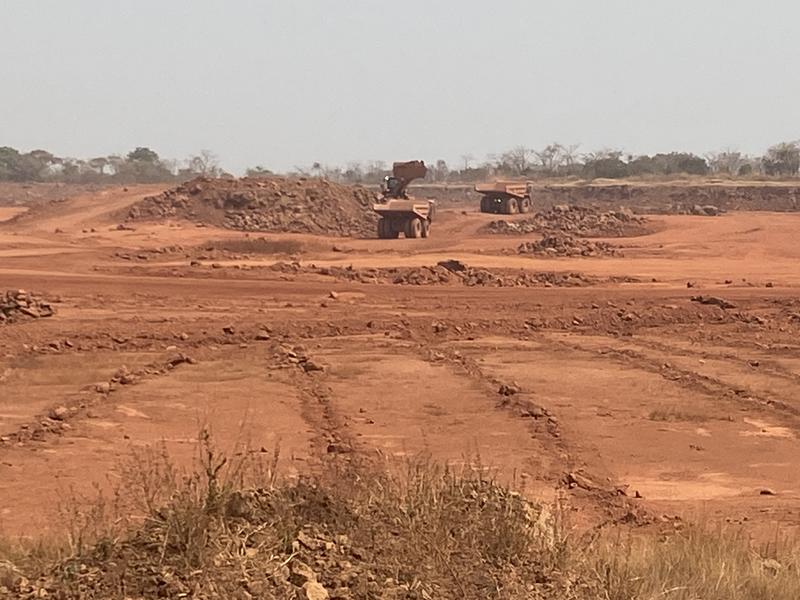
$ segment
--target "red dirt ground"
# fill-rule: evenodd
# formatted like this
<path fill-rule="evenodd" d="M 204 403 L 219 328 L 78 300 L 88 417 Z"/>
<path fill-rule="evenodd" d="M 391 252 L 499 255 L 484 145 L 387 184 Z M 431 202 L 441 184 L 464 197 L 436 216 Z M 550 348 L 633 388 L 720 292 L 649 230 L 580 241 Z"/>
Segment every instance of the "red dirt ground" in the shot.
<path fill-rule="evenodd" d="M 55 317 L 0 327 L 0 533 L 33 536 L 59 527 L 55 517 L 63 497 L 113 483 L 120 460 L 134 447 L 164 441 L 180 460 L 191 461 L 200 425 L 209 424 L 224 447 L 243 442 L 253 451 L 280 449 L 280 470 L 288 476 L 312 472 L 331 454 L 379 461 L 422 454 L 453 463 L 478 460 L 534 498 L 563 497 L 581 523 L 660 522 L 676 516 L 745 523 L 764 536 L 800 525 L 800 342 L 800 248 L 796 243 L 800 214 L 734 212 L 722 217 L 652 216 L 656 234 L 612 240 L 624 249 L 624 257 L 559 259 L 503 254 L 521 241 L 478 232 L 490 218 L 470 206 L 442 210 L 428 240 L 359 240 L 283 234 L 260 236 L 292 254 L 224 253 L 191 267 L 189 262 L 210 242 L 246 240 L 244 233 L 179 223 L 135 224 L 135 231 L 116 229 L 125 209 L 158 187 L 101 190 L 33 209 L 17 219 L 0 223 L 0 290 L 24 288 L 57 300 Z M 453 258 L 479 268 L 577 272 L 596 277 L 632 276 L 639 282 L 575 287 L 496 288 L 352 283 L 311 273 L 284 273 L 267 268 L 278 261 L 363 268 L 431 265 Z M 286 360 L 286 349 L 297 345 L 326 370 L 308 372 Z M 140 374 L 133 383 L 102 387 L 123 367 Z M 728 309 L 690 301 L 696 295 L 720 297 L 736 305 Z M 179 351 L 196 363 L 159 368 Z M 59 405 L 73 410 L 62 420 L 47 418 Z M 499 385 L 516 383 L 519 394 L 499 395 Z M 150 251 L 177 245 L 184 250 Z"/>

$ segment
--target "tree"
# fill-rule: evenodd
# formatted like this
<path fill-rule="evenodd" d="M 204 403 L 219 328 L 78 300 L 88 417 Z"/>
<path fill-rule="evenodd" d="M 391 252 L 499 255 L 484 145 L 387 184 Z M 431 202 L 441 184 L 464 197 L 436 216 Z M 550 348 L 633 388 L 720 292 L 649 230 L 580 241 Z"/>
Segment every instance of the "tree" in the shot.
<path fill-rule="evenodd" d="M 800 142 L 784 142 L 773 146 L 768 149 L 763 159 L 764 170 L 767 175 L 776 176 L 796 176 L 800 170 Z"/>
<path fill-rule="evenodd" d="M 446 181 L 448 177 L 449 173 L 449 169 L 445 160 L 440 159 L 435 162 L 435 166 L 428 171 L 432 171 L 432 177 L 435 182 L 439 182 Z"/>
<path fill-rule="evenodd" d="M 109 159 L 106 157 L 98 157 L 92 159 L 88 161 L 89 166 L 97 170 L 100 176 L 105 176 L 105 169 L 109 164 Z"/>
<path fill-rule="evenodd" d="M 159 155 L 154 151 L 147 147 L 139 147 L 128 153 L 127 160 L 131 162 L 140 162 L 154 164 L 159 163 Z"/>
<path fill-rule="evenodd" d="M 0 180 L 13 181 L 17 179 L 19 171 L 20 154 L 15 148 L 5 146 L 7 147 L 0 147 Z"/>
<path fill-rule="evenodd" d="M 264 177 L 273 176 L 274 174 L 272 171 L 262 166 L 257 166 L 246 169 L 246 177 Z"/>
<path fill-rule="evenodd" d="M 21 181 L 40 181 L 45 177 L 56 160 L 52 154 L 43 150 L 36 150 L 24 154 L 11 147 L 0 147 L 0 180 Z"/>
<path fill-rule="evenodd" d="M 584 155 L 583 175 L 590 179 L 599 178 L 606 178 L 613 179 L 626 177 L 629 173 L 627 164 L 622 160 L 623 152 L 615 149 L 604 149 L 597 151 L 588 153 Z"/>
<path fill-rule="evenodd" d="M 204 149 L 197 155 L 191 156 L 188 160 L 188 167 L 191 172 L 198 175 L 206 177 L 216 178 L 220 176 L 222 171 L 219 165 L 219 161 L 217 156 L 209 150 Z"/>
<path fill-rule="evenodd" d="M 553 143 L 546 146 L 542 151 L 534 151 L 534 154 L 539 164 L 539 166 L 545 175 L 554 175 L 565 162 L 565 149 L 560 143 Z"/>
<path fill-rule="evenodd" d="M 498 165 L 498 169 L 509 172 L 516 175 L 523 175 L 527 173 L 530 167 L 531 160 L 534 155 L 533 151 L 525 146 L 519 145 L 502 154 Z"/>
<path fill-rule="evenodd" d="M 722 151 L 709 153 L 706 158 L 708 164 L 711 171 L 715 173 L 722 173 L 734 176 L 738 175 L 743 166 L 748 163 L 749 159 L 737 151 L 731 150 L 724 150 Z"/>
<path fill-rule="evenodd" d="M 698 156 L 691 153 L 681 152 L 672 152 L 668 154 L 657 154 L 653 156 L 653 161 L 657 173 L 667 175 L 679 174 L 700 175 L 706 175 L 709 169 L 706 160 Z"/>
<path fill-rule="evenodd" d="M 471 154 L 465 154 L 460 157 L 462 162 L 463 162 L 463 170 L 467 172 L 470 168 L 471 163 L 475 161 L 475 157 Z"/>
<path fill-rule="evenodd" d="M 126 160 L 115 166 L 116 170 L 115 178 L 121 181 L 128 182 L 153 183 L 173 180 L 175 177 L 173 171 L 161 160 L 156 152 L 146 147 L 139 147 L 128 153 Z"/>

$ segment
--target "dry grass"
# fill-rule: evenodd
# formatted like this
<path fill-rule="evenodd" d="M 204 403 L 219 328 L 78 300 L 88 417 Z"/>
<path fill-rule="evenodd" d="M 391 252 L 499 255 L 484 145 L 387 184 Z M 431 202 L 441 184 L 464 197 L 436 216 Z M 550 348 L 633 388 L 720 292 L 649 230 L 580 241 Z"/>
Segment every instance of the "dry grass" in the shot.
<path fill-rule="evenodd" d="M 630 600 L 786 600 L 800 598 L 800 545 L 785 540 L 757 549 L 740 533 L 692 528 L 663 538 L 647 533 L 586 541 L 573 536 L 560 508 L 535 505 L 497 483 L 481 468 L 450 469 L 422 460 L 384 470 L 334 461 L 315 479 L 283 483 L 275 476 L 280 453 L 253 453 L 239 447 L 229 456 L 221 454 L 206 431 L 200 437 L 196 468 L 181 473 L 161 446 L 138 451 L 120 467 L 120 487 L 112 497 L 97 496 L 90 502 L 73 497 L 62 518 L 66 526 L 66 542 L 58 547 L 48 544 L 23 549 L 0 545 L 0 598 L 32 598 L 43 592 L 60 598 L 294 598 L 304 582 L 306 569 L 335 597 L 356 599 L 407 598 Z"/>
<path fill-rule="evenodd" d="M 758 548 L 741 531 L 729 530 L 710 531 L 699 528 L 690 528 L 685 532 L 659 540 L 649 536 L 614 541 L 603 545 L 594 552 L 594 567 L 602 584 L 605 598 L 609 600 L 651 600 L 659 599 L 682 600 L 794 600 L 800 597 L 800 547 L 795 540 L 785 540 Z"/>

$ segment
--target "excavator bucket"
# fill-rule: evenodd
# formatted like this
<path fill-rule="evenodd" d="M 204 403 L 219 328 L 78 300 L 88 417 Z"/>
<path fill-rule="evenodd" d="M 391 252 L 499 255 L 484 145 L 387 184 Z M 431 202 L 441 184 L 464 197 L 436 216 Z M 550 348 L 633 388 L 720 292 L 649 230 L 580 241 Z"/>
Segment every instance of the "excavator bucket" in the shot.
<path fill-rule="evenodd" d="M 418 178 L 424 178 L 427 173 L 427 168 L 423 161 L 416 160 L 418 161 L 398 162 L 394 162 L 392 171 L 393 176 L 403 181 L 408 182 Z"/>

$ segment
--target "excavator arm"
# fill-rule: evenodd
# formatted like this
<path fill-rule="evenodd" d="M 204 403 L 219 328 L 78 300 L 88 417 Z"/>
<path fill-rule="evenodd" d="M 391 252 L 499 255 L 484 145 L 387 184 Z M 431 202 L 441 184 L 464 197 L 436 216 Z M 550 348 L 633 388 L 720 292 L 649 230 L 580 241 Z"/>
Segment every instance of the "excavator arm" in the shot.
<path fill-rule="evenodd" d="M 409 184 L 415 179 L 424 178 L 427 173 L 427 168 L 423 161 L 409 161 L 407 162 L 396 162 L 393 164 L 392 177 L 388 178 L 386 188 L 384 191 L 386 197 L 395 199 L 406 198 L 406 190 Z"/>

